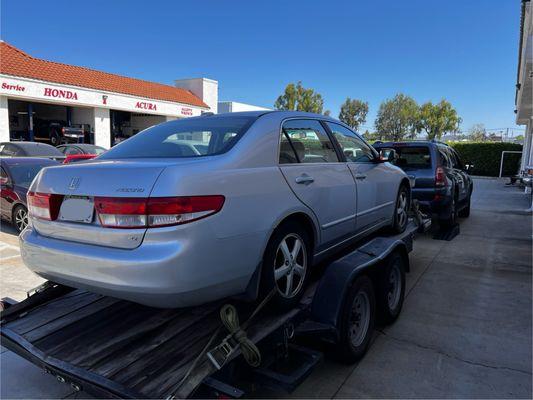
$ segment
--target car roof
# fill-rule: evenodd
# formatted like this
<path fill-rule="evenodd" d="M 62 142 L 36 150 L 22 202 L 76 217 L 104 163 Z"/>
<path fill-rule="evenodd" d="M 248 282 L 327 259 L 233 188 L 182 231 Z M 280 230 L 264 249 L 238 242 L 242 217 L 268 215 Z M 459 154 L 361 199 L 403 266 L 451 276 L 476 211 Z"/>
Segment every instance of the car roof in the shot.
<path fill-rule="evenodd" d="M 388 146 L 401 145 L 406 147 L 413 146 L 426 146 L 442 144 L 440 145 L 447 145 L 442 143 L 425 140 L 418 140 L 416 141 L 395 141 L 381 142 L 377 142 L 372 145 L 375 147 L 379 147 L 377 146 L 384 147 Z"/>
<path fill-rule="evenodd" d="M 38 142 L 22 141 L 16 141 L 14 142 L 1 142 L 0 145 L 5 145 L 9 144 L 13 145 L 17 147 L 26 148 L 46 147 L 50 147 L 55 148 L 55 147 L 48 144 Z"/>
<path fill-rule="evenodd" d="M 247 117 L 253 117 L 257 118 L 266 115 L 274 116 L 275 115 L 279 116 L 280 119 L 295 117 L 314 118 L 331 121 L 331 122 L 340 123 L 340 121 L 325 115 L 300 111 L 284 110 L 264 110 L 260 111 L 250 111 L 236 112 L 228 113 L 203 115 L 198 117 L 191 117 L 194 118 L 213 118 L 236 117 L 242 116 Z"/>

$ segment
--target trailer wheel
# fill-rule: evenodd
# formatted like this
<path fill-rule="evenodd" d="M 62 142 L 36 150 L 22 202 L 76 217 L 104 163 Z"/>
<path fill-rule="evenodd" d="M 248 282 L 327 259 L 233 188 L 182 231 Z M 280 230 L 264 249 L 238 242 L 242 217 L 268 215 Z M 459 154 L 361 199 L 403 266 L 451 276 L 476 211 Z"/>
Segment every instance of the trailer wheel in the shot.
<path fill-rule="evenodd" d="M 394 322 L 398 317 L 401 311 L 403 304 L 405 292 L 405 263 L 403 257 L 397 252 L 395 252 L 386 259 L 383 272 L 379 277 L 377 292 L 377 302 L 380 322 L 387 324 Z"/>
<path fill-rule="evenodd" d="M 372 282 L 367 276 L 361 276 L 355 280 L 346 295 L 342 311 L 340 325 L 340 340 L 335 346 L 334 352 L 337 359 L 340 361 L 351 364 L 360 359 L 367 352 L 373 332 L 375 320 L 376 301 Z"/>

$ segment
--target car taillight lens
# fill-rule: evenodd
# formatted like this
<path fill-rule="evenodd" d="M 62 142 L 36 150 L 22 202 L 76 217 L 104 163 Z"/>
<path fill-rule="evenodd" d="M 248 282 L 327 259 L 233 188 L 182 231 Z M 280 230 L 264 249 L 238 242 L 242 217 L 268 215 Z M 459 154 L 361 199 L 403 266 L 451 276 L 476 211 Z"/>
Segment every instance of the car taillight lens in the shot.
<path fill-rule="evenodd" d="M 27 197 L 28 208 L 30 216 L 37 218 L 48 220 L 53 220 L 57 219 L 59 212 L 63 197 L 64 196 L 56 194 L 42 193 L 28 192 Z"/>
<path fill-rule="evenodd" d="M 205 196 L 169 197 L 141 199 L 137 198 L 125 198 L 95 197 L 95 207 L 101 224 L 106 227 L 125 228 L 160 227 L 182 224 L 194 221 L 216 213 L 222 208 L 225 200 L 224 196 L 218 195 Z"/>
<path fill-rule="evenodd" d="M 435 177 L 435 186 L 439 187 L 443 187 L 447 185 L 447 181 L 444 169 L 442 167 L 438 167 L 436 168 Z"/>

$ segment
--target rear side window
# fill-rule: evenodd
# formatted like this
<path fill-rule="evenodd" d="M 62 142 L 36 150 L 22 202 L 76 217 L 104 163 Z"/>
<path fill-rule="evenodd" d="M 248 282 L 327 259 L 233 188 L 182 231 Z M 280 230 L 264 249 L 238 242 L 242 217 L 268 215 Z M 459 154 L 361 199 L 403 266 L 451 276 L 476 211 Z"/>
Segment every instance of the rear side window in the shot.
<path fill-rule="evenodd" d="M 74 155 L 81 154 L 81 153 L 77 148 L 73 147 L 66 147 L 62 149 L 61 150 L 65 153 L 63 154 L 70 155 Z"/>
<path fill-rule="evenodd" d="M 337 162 L 339 161 L 332 143 L 319 121 L 303 119 L 301 120 L 291 120 L 283 122 L 282 131 L 282 135 L 280 143 L 280 164 L 284 164 L 297 162 L 304 163 L 314 163 Z"/>
<path fill-rule="evenodd" d="M 408 146 L 410 147 L 394 147 L 398 157 L 396 161 L 397 166 L 403 169 L 430 169 L 432 166 L 431 153 L 430 155 L 429 147 L 425 146 L 414 147 Z"/>
<path fill-rule="evenodd" d="M 449 148 L 448 151 L 451 163 L 452 163 L 453 168 L 458 169 L 462 169 L 462 165 L 460 161 L 459 157 L 457 154 L 453 149 Z"/>
<path fill-rule="evenodd" d="M 375 159 L 374 153 L 368 145 L 353 132 L 345 127 L 336 123 L 326 122 L 327 125 L 333 134 L 340 146 L 345 156 L 347 161 L 354 162 L 371 162 Z"/>
<path fill-rule="evenodd" d="M 445 149 L 439 148 L 438 152 L 441 159 L 441 162 L 442 166 L 449 168 L 453 167 L 452 166 L 452 163 L 449 156 L 446 151 L 443 150 Z"/>
<path fill-rule="evenodd" d="M 99 157 L 101 159 L 146 158 L 182 158 L 207 156 L 221 154 L 227 152 L 242 136 L 251 125 L 257 117 L 243 116 L 233 116 L 225 114 L 224 116 L 214 116 L 185 119 L 177 121 L 173 121 L 151 127 L 122 142 Z"/>

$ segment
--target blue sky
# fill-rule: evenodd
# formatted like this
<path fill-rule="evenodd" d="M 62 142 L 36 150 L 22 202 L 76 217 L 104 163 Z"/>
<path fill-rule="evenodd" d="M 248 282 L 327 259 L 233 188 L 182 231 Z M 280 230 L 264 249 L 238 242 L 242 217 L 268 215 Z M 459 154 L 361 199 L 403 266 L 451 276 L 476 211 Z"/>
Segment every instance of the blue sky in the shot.
<path fill-rule="evenodd" d="M 169 84 L 178 78 L 205 76 L 219 81 L 219 100 L 231 100 L 271 107 L 288 82 L 301 80 L 305 86 L 314 88 L 324 96 L 326 107 L 337 117 L 340 105 L 347 96 L 369 101 L 370 110 L 366 125 L 372 127 L 380 102 L 402 91 L 420 102 L 446 98 L 456 107 L 463 120 L 462 129 L 467 130 L 473 123 L 484 123 L 487 128 L 514 127 L 514 107 L 520 4 L 520 0 L 458 0 L 436 1 L 428 0 L 382 1 L 210 1 L 136 1 L 116 0 L 66 1 L 2 0 L 1 5 L 1 35 L 4 40 L 37 57 Z"/>

